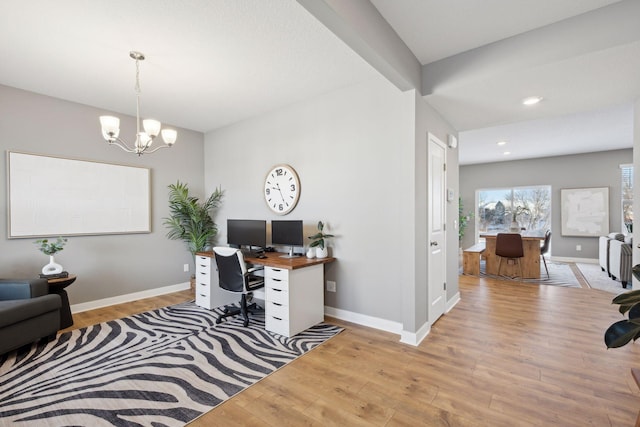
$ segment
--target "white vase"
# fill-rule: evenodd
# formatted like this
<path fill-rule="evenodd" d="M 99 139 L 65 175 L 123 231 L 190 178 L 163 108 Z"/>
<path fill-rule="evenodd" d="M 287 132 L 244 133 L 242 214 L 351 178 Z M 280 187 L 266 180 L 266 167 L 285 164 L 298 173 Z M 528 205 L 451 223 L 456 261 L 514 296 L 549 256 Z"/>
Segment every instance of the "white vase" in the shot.
<path fill-rule="evenodd" d="M 512 221 L 510 225 L 510 232 L 515 233 L 519 233 L 521 230 L 519 223 L 516 221 Z"/>
<path fill-rule="evenodd" d="M 306 257 L 310 259 L 314 258 L 316 257 L 316 253 L 315 248 L 311 247 L 307 250 L 306 255 Z"/>
<path fill-rule="evenodd" d="M 318 246 L 317 248 L 316 246 L 316 257 L 319 258 L 326 258 L 328 255 L 328 247 L 322 248 Z"/>
<path fill-rule="evenodd" d="M 55 263 L 54 256 L 50 254 L 50 259 L 49 263 L 42 268 L 42 274 L 48 275 L 61 273 L 63 271 L 63 267 L 59 264 Z"/>

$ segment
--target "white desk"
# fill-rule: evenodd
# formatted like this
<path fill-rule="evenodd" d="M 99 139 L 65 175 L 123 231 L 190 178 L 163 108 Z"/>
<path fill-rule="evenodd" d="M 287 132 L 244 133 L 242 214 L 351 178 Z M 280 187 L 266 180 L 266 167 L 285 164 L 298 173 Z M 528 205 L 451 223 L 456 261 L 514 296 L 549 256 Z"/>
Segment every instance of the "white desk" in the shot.
<path fill-rule="evenodd" d="M 246 256 L 245 263 L 264 266 L 265 282 L 265 329 L 272 332 L 289 337 L 293 336 L 324 320 L 324 264 L 335 261 L 335 258 L 309 259 L 305 257 L 289 258 L 281 258 L 282 253 L 273 252 L 264 254 L 268 257 L 264 259 Z M 215 258 L 212 252 L 197 252 L 196 257 L 196 304 L 209 309 L 229 303 L 220 301 L 215 295 L 218 290 L 212 288 L 218 286 L 218 279 L 215 267 Z"/>

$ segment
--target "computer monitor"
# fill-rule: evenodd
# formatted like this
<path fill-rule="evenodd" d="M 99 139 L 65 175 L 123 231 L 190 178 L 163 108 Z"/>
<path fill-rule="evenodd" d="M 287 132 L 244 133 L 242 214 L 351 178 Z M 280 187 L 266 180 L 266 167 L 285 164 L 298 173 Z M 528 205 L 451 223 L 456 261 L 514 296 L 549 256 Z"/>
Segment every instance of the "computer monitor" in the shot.
<path fill-rule="evenodd" d="M 303 220 L 271 220 L 272 244 L 275 245 L 291 246 L 288 255 L 282 256 L 289 258 L 294 257 L 293 250 L 294 246 L 304 246 L 303 227 Z"/>
<path fill-rule="evenodd" d="M 257 251 L 261 251 L 266 245 L 266 220 L 253 220 L 227 219 L 227 243 L 231 246 L 235 246 L 241 249 L 243 246 L 247 247 L 250 252 L 255 248 Z"/>

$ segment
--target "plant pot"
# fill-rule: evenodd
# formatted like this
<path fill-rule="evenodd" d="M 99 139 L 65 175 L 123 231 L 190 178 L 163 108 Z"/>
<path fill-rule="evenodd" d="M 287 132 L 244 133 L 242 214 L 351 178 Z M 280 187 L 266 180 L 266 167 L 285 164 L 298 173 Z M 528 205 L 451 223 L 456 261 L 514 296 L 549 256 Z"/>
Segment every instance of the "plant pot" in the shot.
<path fill-rule="evenodd" d="M 323 248 L 319 247 L 316 247 L 316 257 L 320 259 L 322 258 L 326 258 L 328 255 L 328 247 Z"/>
<path fill-rule="evenodd" d="M 55 263 L 54 256 L 50 255 L 50 259 L 49 263 L 42 268 L 42 274 L 46 275 L 57 274 L 62 272 L 63 271 L 63 267 L 59 264 Z"/>
<path fill-rule="evenodd" d="M 306 257 L 310 259 L 315 258 L 316 256 L 316 252 L 315 248 L 310 247 L 307 251 L 306 253 Z"/>

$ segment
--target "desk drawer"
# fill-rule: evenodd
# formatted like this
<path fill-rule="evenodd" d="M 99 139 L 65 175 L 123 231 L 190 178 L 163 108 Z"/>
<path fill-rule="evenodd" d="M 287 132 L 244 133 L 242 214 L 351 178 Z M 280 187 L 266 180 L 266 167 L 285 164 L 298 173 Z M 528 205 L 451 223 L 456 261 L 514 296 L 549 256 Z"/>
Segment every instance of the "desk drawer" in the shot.
<path fill-rule="evenodd" d="M 265 282 L 265 287 L 267 288 L 271 288 L 279 290 L 286 292 L 288 292 L 289 288 L 289 285 L 287 281 L 283 281 L 279 279 L 276 278 L 266 277 Z"/>
<path fill-rule="evenodd" d="M 278 289 L 267 287 L 265 291 L 265 301 L 273 302 L 284 305 L 289 305 L 289 293 L 285 291 Z"/>
<path fill-rule="evenodd" d="M 265 319 L 265 329 L 271 332 L 279 334 L 285 336 L 290 337 L 290 332 L 289 323 L 288 319 L 282 319 L 277 317 L 273 315 L 267 315 Z"/>
<path fill-rule="evenodd" d="M 209 270 L 205 271 L 196 271 L 196 282 L 199 283 L 206 283 L 208 286 L 211 282 L 211 274 Z"/>
<path fill-rule="evenodd" d="M 196 256 L 195 261 L 196 265 L 196 269 L 197 271 L 199 266 L 207 270 L 209 270 L 211 265 L 211 259 L 210 257 L 200 256 Z"/>
<path fill-rule="evenodd" d="M 274 317 L 278 319 L 286 320 L 288 323 L 289 317 L 289 306 L 285 305 L 271 301 L 264 302 L 266 306 L 265 311 L 268 317 Z"/>
<path fill-rule="evenodd" d="M 265 277 L 268 278 L 272 278 L 281 281 L 288 281 L 289 279 L 289 271 L 286 269 L 269 267 L 265 268 Z"/>
<path fill-rule="evenodd" d="M 203 295 L 202 293 L 196 292 L 195 298 L 196 302 L 196 306 L 197 305 L 206 309 L 210 310 L 214 307 L 212 307 L 211 299 L 209 295 Z"/>
<path fill-rule="evenodd" d="M 209 284 L 200 280 L 196 282 L 195 291 L 196 294 L 206 295 L 207 297 L 211 295 L 211 288 Z"/>

